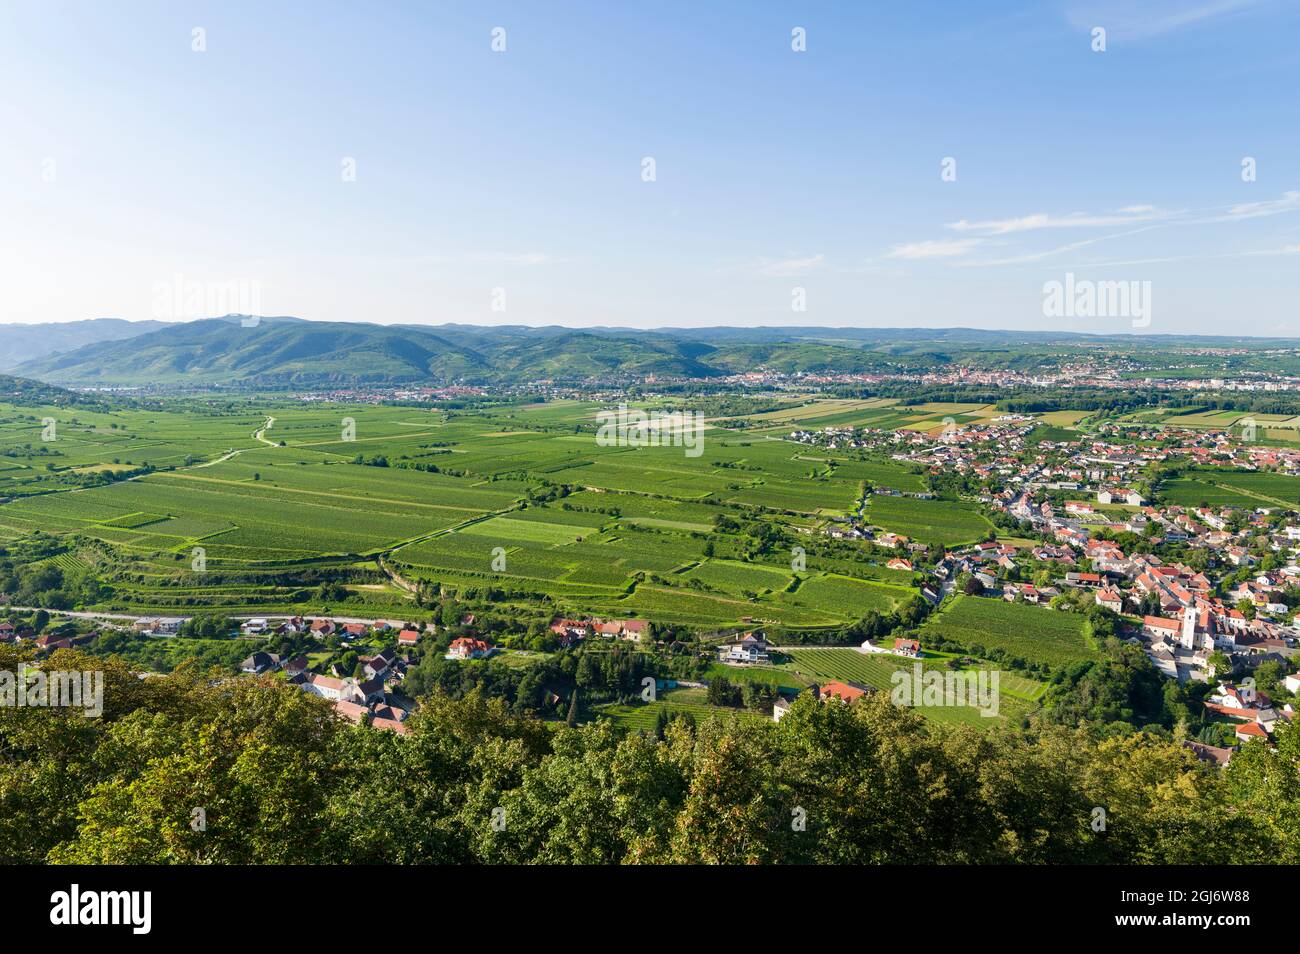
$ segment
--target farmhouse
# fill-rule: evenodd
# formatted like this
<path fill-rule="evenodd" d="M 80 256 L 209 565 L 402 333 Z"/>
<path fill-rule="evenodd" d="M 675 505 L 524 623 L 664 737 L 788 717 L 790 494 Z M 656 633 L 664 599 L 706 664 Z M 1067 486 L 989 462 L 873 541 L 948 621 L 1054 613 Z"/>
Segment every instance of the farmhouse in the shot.
<path fill-rule="evenodd" d="M 846 703 L 850 703 L 862 697 L 872 691 L 872 687 L 860 683 L 832 681 L 820 686 L 814 686 L 813 691 L 816 697 L 822 702 L 826 702 L 833 698 Z"/>
<path fill-rule="evenodd" d="M 921 656 L 921 646 L 918 640 L 902 638 L 896 638 L 894 649 L 895 653 L 910 657 L 917 658 Z"/>
<path fill-rule="evenodd" d="M 398 633 L 397 641 L 399 646 L 413 646 L 417 645 L 420 635 L 419 631 L 408 629 L 403 629 Z"/>
<path fill-rule="evenodd" d="M 751 664 L 767 662 L 769 658 L 768 644 L 762 634 L 751 633 L 746 633 L 739 639 L 725 644 L 720 648 L 719 657 L 720 662 L 727 664 Z"/>

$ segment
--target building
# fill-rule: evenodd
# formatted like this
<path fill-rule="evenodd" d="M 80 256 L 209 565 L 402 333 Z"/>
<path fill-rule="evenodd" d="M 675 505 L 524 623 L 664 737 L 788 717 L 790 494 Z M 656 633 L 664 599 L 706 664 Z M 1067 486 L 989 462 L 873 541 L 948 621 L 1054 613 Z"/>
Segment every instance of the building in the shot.
<path fill-rule="evenodd" d="M 281 659 L 278 655 L 261 651 L 257 651 L 241 662 L 241 672 L 248 674 L 259 674 L 271 669 L 278 668 Z"/>
<path fill-rule="evenodd" d="M 469 637 L 461 637 L 451 642 L 446 658 L 450 659 L 463 660 L 485 658 L 493 652 L 491 644 L 483 640 Z"/>
<path fill-rule="evenodd" d="M 721 663 L 734 665 L 764 663 L 769 660 L 768 644 L 762 634 L 746 633 L 739 639 L 725 644 L 720 648 L 719 657 Z"/>

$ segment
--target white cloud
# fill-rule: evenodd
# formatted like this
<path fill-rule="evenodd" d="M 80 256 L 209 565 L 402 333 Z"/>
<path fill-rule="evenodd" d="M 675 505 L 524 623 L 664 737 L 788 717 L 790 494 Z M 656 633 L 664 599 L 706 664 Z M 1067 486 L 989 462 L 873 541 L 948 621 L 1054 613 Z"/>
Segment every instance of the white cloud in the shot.
<path fill-rule="evenodd" d="M 977 238 L 970 239 L 946 240 L 933 240 L 910 243 L 895 246 L 885 257 L 894 259 L 919 260 L 960 257 L 967 254 L 984 240 Z"/>
<path fill-rule="evenodd" d="M 1073 28 L 1084 30 L 1103 25 L 1112 36 L 1132 41 L 1158 36 L 1181 29 L 1198 25 L 1220 17 L 1247 13 L 1269 5 L 1273 0 L 1207 0 L 1195 5 L 1189 5 L 1186 0 L 1107 0 L 1103 2 L 1077 4 L 1066 11 L 1066 19 Z"/>
<path fill-rule="evenodd" d="M 964 219 L 945 226 L 953 231 L 975 231 L 998 235 L 1052 228 L 1110 227 L 1160 219 L 1171 215 L 1149 205 L 1133 205 L 1108 213 L 1099 214 L 1076 212 L 1055 216 L 1048 213 L 1036 213 L 1019 217 L 971 222 Z"/>

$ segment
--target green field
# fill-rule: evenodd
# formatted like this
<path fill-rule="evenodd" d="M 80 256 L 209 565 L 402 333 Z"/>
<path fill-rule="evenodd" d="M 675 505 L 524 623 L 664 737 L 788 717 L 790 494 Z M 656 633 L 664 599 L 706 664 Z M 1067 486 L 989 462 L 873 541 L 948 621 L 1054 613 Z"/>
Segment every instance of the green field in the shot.
<path fill-rule="evenodd" d="M 978 654 L 981 649 L 1000 649 L 1033 663 L 1059 667 L 1096 657 L 1096 651 L 1083 635 L 1084 620 L 1081 615 L 1056 611 L 1043 607 L 973 596 L 958 596 L 946 609 L 927 620 L 919 634 L 923 647 L 929 634 L 940 635 Z"/>
<path fill-rule="evenodd" d="M 882 457 L 852 457 L 768 436 L 711 428 L 697 457 L 678 447 L 600 446 L 595 438 L 596 403 L 571 402 L 459 413 L 414 408 L 248 400 L 222 406 L 174 401 L 164 410 L 80 411 L 0 407 L 0 541 L 42 533 L 63 537 L 71 553 L 102 571 L 111 590 L 98 607 L 161 613 L 183 608 L 252 613 L 320 610 L 313 581 L 325 576 L 342 582 L 348 606 L 382 615 L 411 607 L 407 591 L 423 580 L 444 586 L 500 589 L 514 602 L 567 612 L 651 618 L 702 627 L 752 624 L 803 627 L 839 626 L 871 610 L 887 611 L 913 592 L 909 575 L 850 560 L 828 559 L 796 575 L 786 552 L 750 560 L 743 535 L 718 529 L 756 522 L 814 530 L 825 518 L 854 510 L 866 484 L 919 490 L 922 481 L 911 469 Z M 964 503 L 878 497 L 874 521 L 916 539 L 975 539 L 988 525 Z M 887 403 L 856 401 L 814 409 L 839 414 L 896 413 Z M 52 441 L 41 441 L 46 416 L 56 418 Z M 132 479 L 107 480 L 104 469 L 128 472 Z"/>
<path fill-rule="evenodd" d="M 810 647 L 785 650 L 791 660 L 778 668 L 797 677 L 821 682 L 832 680 L 864 684 L 885 692 L 891 692 L 894 672 L 909 672 L 919 663 L 925 669 L 946 671 L 945 658 L 933 657 L 918 661 L 892 655 L 863 653 L 854 648 Z M 928 718 L 944 722 L 960 722 L 985 728 L 1008 723 L 1017 723 L 1036 708 L 1045 688 L 1045 684 L 1010 671 L 999 669 L 999 703 L 997 716 L 984 716 L 976 709 L 970 707 L 916 706 L 917 710 Z M 980 664 L 973 669 L 992 667 Z"/>

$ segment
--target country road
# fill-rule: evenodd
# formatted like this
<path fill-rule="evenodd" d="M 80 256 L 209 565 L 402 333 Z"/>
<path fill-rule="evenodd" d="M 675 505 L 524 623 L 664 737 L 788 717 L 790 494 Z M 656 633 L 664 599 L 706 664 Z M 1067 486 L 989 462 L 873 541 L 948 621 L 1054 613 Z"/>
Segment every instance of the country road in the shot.
<path fill-rule="evenodd" d="M 72 611 L 38 607 L 16 606 L 9 606 L 0 611 L 31 613 L 43 609 L 53 617 L 57 616 L 92 620 L 99 619 L 129 621 L 133 622 L 143 620 L 162 618 L 189 620 L 192 616 L 155 613 L 137 615 L 91 611 Z M 361 618 L 328 614 L 301 614 L 306 618 L 325 618 L 342 623 L 357 623 L 369 625 L 379 622 L 382 618 Z M 237 620 L 264 619 L 270 621 L 291 619 L 300 614 L 278 613 L 274 614 L 229 614 L 228 618 Z M 399 617 L 384 617 L 383 622 L 410 622 Z"/>
<path fill-rule="evenodd" d="M 278 446 L 275 442 L 264 437 L 265 432 L 271 428 L 276 419 L 272 416 L 268 416 L 266 423 L 257 431 L 253 435 L 256 439 L 270 446 Z"/>

